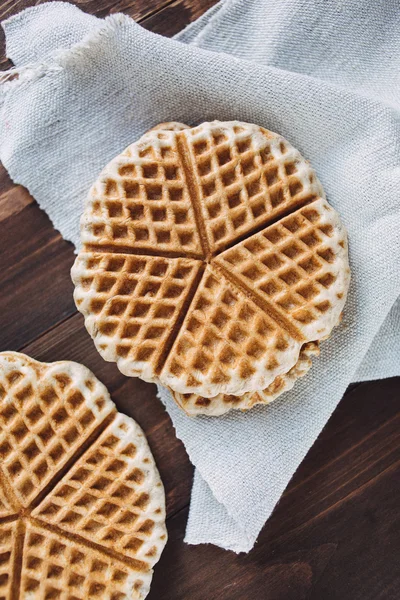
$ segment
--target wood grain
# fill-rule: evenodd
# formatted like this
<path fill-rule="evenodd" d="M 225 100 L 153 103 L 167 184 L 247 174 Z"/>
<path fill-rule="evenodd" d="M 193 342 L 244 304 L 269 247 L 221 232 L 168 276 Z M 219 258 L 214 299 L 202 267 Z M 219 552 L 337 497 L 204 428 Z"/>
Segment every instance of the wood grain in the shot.
<path fill-rule="evenodd" d="M 172 0 L 136 0 L 133 2 L 129 0 L 79 0 L 68 3 L 74 4 L 87 13 L 102 17 L 118 12 L 123 12 L 129 15 L 136 20 L 140 20 L 146 16 L 158 11 L 168 4 Z M 26 8 L 42 4 L 48 0 L 9 0 L 1 3 L 0 8 L 0 20 L 4 20 Z"/>
<path fill-rule="evenodd" d="M 145 430 L 165 484 L 167 499 L 169 541 L 157 568 L 148 600 L 398 600 L 400 596 L 400 542 L 398 508 L 400 489 L 400 378 L 356 385 L 345 395 L 318 440 L 302 463 L 263 531 L 251 554 L 238 556 L 210 545 L 190 546 L 183 543 L 193 470 L 182 445 L 176 438 L 169 418 L 156 396 L 155 386 L 121 375 L 114 364 L 104 362 L 97 352 L 74 306 L 69 271 L 74 259 L 73 246 L 63 240 L 26 190 L 12 183 L 0 165 L 0 350 L 10 349 L 21 350 L 40 360 L 47 361 L 66 359 L 84 363 L 106 384 L 119 409 L 135 418 Z M 82 0 L 74 4 L 99 17 L 121 10 L 140 21 L 148 29 L 170 37 L 214 4 L 216 0 Z M 33 0 L 0 0 L 0 19 L 41 2 Z M 0 61 L 3 67 L 10 65 L 2 54 Z"/>
<path fill-rule="evenodd" d="M 343 399 L 319 438 L 300 467 L 264 529 L 255 548 L 250 554 L 238 556 L 211 546 L 190 546 L 182 553 L 182 539 L 187 512 L 186 508 L 169 520 L 170 541 L 163 556 L 153 584 L 151 599 L 176 600 L 196 599 L 245 600 L 355 600 L 398 599 L 400 589 L 400 570 L 398 562 L 400 539 L 398 531 L 398 500 L 400 492 L 399 403 L 399 379 L 359 385 Z"/>
<path fill-rule="evenodd" d="M 69 273 L 74 258 L 72 245 L 64 241 L 53 228 L 47 216 L 33 203 L 1 221 L 0 250 L 0 313 L 2 317 L 2 326 L 0 330 L 0 349 L 18 349 L 47 330 L 55 326 L 76 311 L 72 296 L 73 288 Z"/>
<path fill-rule="evenodd" d="M 145 28 L 168 37 L 172 37 L 194 20 L 201 16 L 205 11 L 213 6 L 217 2 L 214 0 L 177 0 L 170 3 L 161 10 L 143 19 L 141 23 Z"/>

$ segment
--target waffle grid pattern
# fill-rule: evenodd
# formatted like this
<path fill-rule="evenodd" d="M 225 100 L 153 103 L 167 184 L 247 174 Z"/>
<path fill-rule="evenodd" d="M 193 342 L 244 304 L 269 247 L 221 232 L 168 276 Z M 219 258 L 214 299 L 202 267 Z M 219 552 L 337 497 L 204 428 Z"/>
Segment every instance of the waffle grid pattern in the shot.
<path fill-rule="evenodd" d="M 120 368 L 126 375 L 146 377 L 146 365 L 157 363 L 164 350 L 171 330 L 178 320 L 188 294 L 201 267 L 201 262 L 185 259 L 171 259 L 148 256 L 116 255 L 88 253 L 81 253 L 76 264 L 79 275 L 78 284 L 74 296 L 77 307 L 85 314 L 90 315 L 85 323 L 95 341 L 97 347 L 108 361 L 120 358 Z M 151 371 L 147 378 L 152 379 Z"/>
<path fill-rule="evenodd" d="M 7 599 L 11 597 L 12 589 L 15 573 L 14 571 L 15 567 L 17 547 L 17 521 L 12 521 L 14 522 L 0 523 L 0 599 Z"/>
<path fill-rule="evenodd" d="M 52 533 L 35 523 L 29 522 L 26 529 L 22 569 L 21 584 L 20 588 L 22 597 L 32 597 L 36 599 L 42 599 L 71 600 L 71 598 L 82 600 L 92 599 L 123 600 L 144 598 L 143 593 L 148 586 L 145 573 L 143 578 L 138 577 L 135 582 L 128 581 L 132 578 L 130 568 L 122 562 L 96 551 L 87 552 L 87 547 Z M 46 565 L 45 576 L 42 569 Z"/>
<path fill-rule="evenodd" d="M 224 129 L 202 126 L 186 130 L 184 135 L 194 169 L 196 181 L 200 191 L 202 213 L 207 232 L 208 241 L 213 253 L 223 250 L 227 244 L 234 242 L 241 236 L 270 221 L 284 212 L 323 195 L 323 191 L 313 171 L 296 150 L 280 137 L 252 126 L 238 124 Z"/>
<path fill-rule="evenodd" d="M 134 240 L 138 248 L 151 250 L 156 247 L 162 252 L 183 252 L 201 257 L 201 245 L 188 189 L 185 184 L 183 168 L 173 132 L 163 131 L 152 135 L 148 134 L 150 142 L 130 146 L 121 156 L 121 160 L 107 176 L 100 179 L 92 188 L 87 209 L 89 217 L 84 223 L 82 231 L 82 240 L 84 244 L 111 245 L 116 248 L 128 245 Z"/>
<path fill-rule="evenodd" d="M 82 458 L 69 472 L 33 513 L 35 517 L 73 533 L 79 529 L 80 536 L 129 557 L 147 561 L 158 554 L 158 549 L 153 545 L 149 535 L 153 533 L 162 536 L 164 515 L 160 508 L 156 514 L 147 511 L 150 501 L 150 489 L 155 488 L 162 488 L 161 483 L 148 466 L 148 453 L 143 445 L 136 445 L 131 441 L 140 435 L 133 423 L 119 415 L 90 448 Z"/>
<path fill-rule="evenodd" d="M 133 420 L 116 412 L 105 387 L 82 365 L 68 362 L 43 364 L 17 353 L 0 353 L 0 436 L 0 468 L 1 472 L 0 503 L 10 511 L 10 496 L 15 509 L 11 515 L 0 515 L 0 598 L 7 600 L 16 597 L 10 587 L 20 587 L 19 597 L 41 599 L 103 598 L 111 600 L 144 599 L 148 592 L 152 575 L 152 567 L 158 560 L 166 541 L 164 491 L 144 434 Z M 40 448 L 33 461 L 23 461 L 24 451 L 46 424 L 52 427 L 55 435 L 48 438 L 47 449 L 55 436 L 63 455 L 51 463 L 51 454 Z M 79 445 L 62 444 L 72 426 L 78 430 Z M 39 460 L 47 461 L 50 476 L 35 479 Z M 44 410 L 43 397 L 52 399 L 49 410 L 39 417 L 37 410 Z M 15 439 L 14 428 L 21 429 L 23 423 L 27 430 L 23 437 Z M 64 410 L 63 419 L 53 419 L 56 405 Z M 22 562 L 22 573 L 14 575 L 14 565 Z M 10 467 L 16 460 L 21 466 L 18 471 Z M 76 412 L 67 412 L 72 400 Z M 71 463 L 64 474 L 63 467 L 69 459 Z M 86 413 L 92 415 L 92 419 L 81 420 Z M 26 488 L 26 481 L 31 482 L 33 487 Z"/>
<path fill-rule="evenodd" d="M 232 287 L 222 274 L 217 272 L 208 265 L 175 343 L 175 351 L 171 353 L 165 365 L 165 370 L 175 381 L 175 386 L 179 388 L 179 380 L 187 368 L 188 363 L 192 365 L 193 376 L 185 383 L 190 387 L 207 386 L 208 380 L 213 387 L 223 386 L 227 381 L 226 370 L 237 374 L 238 380 L 252 384 L 252 378 L 258 375 L 260 368 L 267 373 L 267 377 L 272 381 L 281 371 L 290 355 L 295 363 L 298 353 L 297 344 L 254 304 Z"/>
<path fill-rule="evenodd" d="M 49 379 L 42 370 L 20 369 L 17 365 L 15 370 L 10 369 L 0 384 L 0 401 L 12 396 L 13 402 L 3 402 L 0 406 L 0 449 L 3 473 L 19 502 L 24 506 L 28 506 L 39 492 L 49 481 L 56 470 L 60 470 L 72 455 L 92 433 L 110 411 L 106 398 L 98 388 L 93 375 L 74 383 L 69 373 L 55 367 Z M 94 392 L 93 408 L 84 400 Z"/>
<path fill-rule="evenodd" d="M 236 122 L 225 123 L 216 122 L 185 129 L 167 123 L 168 131 L 158 128 L 145 135 L 107 166 L 94 187 L 102 201 L 107 195 L 104 190 L 117 185 L 127 163 L 141 169 L 149 157 L 154 161 L 154 173 L 159 173 L 169 164 L 163 156 L 175 155 L 179 176 L 193 210 L 190 214 L 191 225 L 198 233 L 195 254 L 179 242 L 165 246 L 158 243 L 149 248 L 128 232 L 123 247 L 113 243 L 103 227 L 96 240 L 87 233 L 97 222 L 91 195 L 82 220 L 83 251 L 79 255 L 72 270 L 77 308 L 84 314 L 86 326 L 105 360 L 116 361 L 122 373 L 161 383 L 178 393 L 199 395 L 210 398 L 220 393 L 235 395 L 263 390 L 279 375 L 286 373 L 296 364 L 302 344 L 326 337 L 338 322 L 346 297 L 349 279 L 346 233 L 335 211 L 326 203 L 321 185 L 308 162 L 282 137 L 253 125 Z M 204 290 L 205 272 L 211 271 L 247 308 L 272 321 L 283 338 L 292 337 L 288 351 L 276 351 L 266 339 L 258 346 L 264 348 L 264 355 L 247 351 L 255 333 L 248 328 L 239 345 L 227 338 L 228 350 L 219 345 L 226 333 L 217 324 L 217 317 L 200 308 L 203 330 L 191 336 L 193 305 L 200 289 Z M 169 316 L 160 323 L 154 321 L 154 310 L 165 301 L 160 286 L 153 290 L 148 267 L 137 274 L 135 287 L 125 282 L 132 279 L 130 262 L 164 261 L 169 266 L 164 275 L 166 287 L 179 259 L 192 265 L 191 274 L 182 282 L 183 290 Z M 138 321 L 129 302 L 149 305 Z M 145 185 L 135 170 L 126 173 L 131 185 Z M 117 277 L 109 272 L 107 262 L 120 261 Z M 105 227 L 113 221 L 101 208 Z M 125 196 L 117 187 L 115 192 L 124 206 Z M 121 290 L 126 286 L 128 298 L 121 299 Z M 129 230 L 131 222 L 125 212 L 123 216 Z M 210 352 L 210 345 L 219 349 Z M 270 367 L 278 363 L 277 371 Z M 224 358 L 233 353 L 235 358 Z"/>
<path fill-rule="evenodd" d="M 304 207 L 270 227 L 238 244 L 218 256 L 216 261 L 223 266 L 245 286 L 265 302 L 276 310 L 306 337 L 316 330 L 316 323 L 320 326 L 317 330 L 319 337 L 329 334 L 340 314 L 335 307 L 337 300 L 341 300 L 343 293 L 343 275 L 335 263 L 336 258 L 347 251 L 341 241 L 339 223 L 336 228 L 330 217 L 331 209 L 326 201 L 320 199 Z M 328 312 L 330 317 L 324 324 L 324 316 Z"/>

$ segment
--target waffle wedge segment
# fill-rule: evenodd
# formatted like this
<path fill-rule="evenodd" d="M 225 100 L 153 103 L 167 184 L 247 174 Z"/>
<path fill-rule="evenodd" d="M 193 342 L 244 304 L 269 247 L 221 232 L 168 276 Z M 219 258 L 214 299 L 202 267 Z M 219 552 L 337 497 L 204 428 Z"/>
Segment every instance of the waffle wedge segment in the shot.
<path fill-rule="evenodd" d="M 196 184 L 196 194 L 200 199 L 200 206 L 212 254 L 216 254 L 263 225 L 267 224 L 286 212 L 293 210 L 319 196 L 325 197 L 322 187 L 309 163 L 283 137 L 255 125 L 235 121 L 231 122 L 215 121 L 182 131 L 179 135 L 185 138 L 193 170 L 193 177 Z"/>
<path fill-rule="evenodd" d="M 284 331 L 249 298 L 231 284 L 223 275 L 211 265 L 207 265 L 205 272 L 164 366 L 160 374 L 160 380 L 162 384 L 182 393 L 196 393 L 206 397 L 213 397 L 215 392 L 227 394 L 234 393 L 238 395 L 247 392 L 265 388 L 280 374 L 287 371 L 296 363 L 301 345 Z"/>
<path fill-rule="evenodd" d="M 77 258 L 72 270 L 72 278 L 75 284 L 74 300 L 77 306 L 85 317 L 85 325 L 94 340 L 98 350 L 105 360 L 117 362 L 119 369 L 128 376 L 139 376 L 148 381 L 156 381 L 159 364 L 168 352 L 170 340 L 189 299 L 192 290 L 201 275 L 202 262 L 190 259 L 178 259 L 118 254 L 82 253 Z"/>
<path fill-rule="evenodd" d="M 90 190 L 85 210 L 81 220 L 81 235 L 83 244 L 110 247 L 118 251 L 119 248 L 133 248 L 144 251 L 156 248 L 162 253 L 175 253 L 198 257 L 202 257 L 202 249 L 189 192 L 186 183 L 180 155 L 177 146 L 175 132 L 162 130 L 148 133 L 108 164 Z"/>
<path fill-rule="evenodd" d="M 33 512 L 33 516 L 40 520 L 70 533 L 77 533 L 88 541 L 109 549 L 122 555 L 145 563 L 149 570 L 158 560 L 166 541 L 165 514 L 165 502 L 163 488 L 160 478 L 143 432 L 133 420 L 121 414 L 117 414 L 115 418 L 103 432 L 93 445 L 80 457 L 71 469 Z"/>
<path fill-rule="evenodd" d="M 212 398 L 206 398 L 197 394 L 180 394 L 170 390 L 174 399 L 181 408 L 190 416 L 204 415 L 211 416 L 220 416 L 232 410 L 237 410 L 246 411 L 258 404 L 268 404 L 293 387 L 298 378 L 302 377 L 307 374 L 312 365 L 312 358 L 319 355 L 319 348 L 317 344 L 310 342 L 302 346 L 297 363 L 286 373 L 278 376 L 273 381 L 266 389 L 255 392 L 248 392 L 240 396 L 221 394 Z"/>
<path fill-rule="evenodd" d="M 287 327 L 294 327 L 299 330 L 306 340 L 319 340 L 329 335 L 333 327 L 337 325 L 345 302 L 350 276 L 346 233 L 336 212 L 324 199 L 320 198 L 243 241 L 219 255 L 215 260 L 253 294 L 257 295 L 261 301 L 274 308 L 287 323 Z"/>
<path fill-rule="evenodd" d="M 18 594 L 20 573 L 20 566 L 22 551 L 22 533 L 20 524 L 16 521 L 0 523 L 0 598 L 7 600 L 13 597 L 18 598 Z"/>
<path fill-rule="evenodd" d="M 29 521 L 27 525 L 24 545 L 21 582 L 21 598 L 33 598 L 37 600 L 47 600 L 52 597 L 61 600 L 69 600 L 73 598 L 77 600 L 97 599 L 122 600 L 143 600 L 148 593 L 151 581 L 152 571 L 136 570 L 124 562 L 102 552 L 94 546 L 90 546 L 50 529 L 35 521 Z"/>
<path fill-rule="evenodd" d="M 0 465 L 3 477 L 21 506 L 27 507 L 67 463 L 114 409 L 106 389 L 87 368 L 72 362 L 59 362 L 48 365 L 34 360 L 21 354 L 10 352 L 0 353 L 0 384 L 4 392 L 0 405 L 1 426 L 0 431 L 0 443 L 3 450 L 3 459 Z"/>

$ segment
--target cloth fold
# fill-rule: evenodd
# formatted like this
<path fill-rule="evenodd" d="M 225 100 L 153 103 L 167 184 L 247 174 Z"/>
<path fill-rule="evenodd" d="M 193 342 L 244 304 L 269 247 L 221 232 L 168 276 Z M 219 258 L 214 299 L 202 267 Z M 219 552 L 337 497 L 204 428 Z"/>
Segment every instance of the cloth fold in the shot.
<path fill-rule="evenodd" d="M 65 238 L 79 246 L 79 219 L 87 190 L 105 164 L 142 133 L 159 122 L 174 120 L 194 124 L 207 120 L 244 120 L 262 125 L 287 137 L 313 164 L 330 200 L 348 228 L 353 279 L 342 323 L 323 347 L 309 374 L 269 407 L 258 407 L 246 414 L 232 413 L 220 418 L 189 418 L 176 406 L 167 390 L 158 391 L 196 469 L 186 539 L 187 543 L 212 543 L 238 552 L 249 551 L 287 484 L 351 381 L 399 375 L 400 339 L 400 258 L 399 163 L 399 36 L 400 9 L 397 3 L 372 0 L 349 3 L 327 0 L 224 0 L 172 40 L 148 32 L 123 14 L 102 20 L 85 14 L 70 4 L 55 2 L 31 8 L 4 22 L 8 55 L 16 65 L 20 77 L 0 85 L 1 117 L 0 158 L 15 182 L 26 186 Z"/>

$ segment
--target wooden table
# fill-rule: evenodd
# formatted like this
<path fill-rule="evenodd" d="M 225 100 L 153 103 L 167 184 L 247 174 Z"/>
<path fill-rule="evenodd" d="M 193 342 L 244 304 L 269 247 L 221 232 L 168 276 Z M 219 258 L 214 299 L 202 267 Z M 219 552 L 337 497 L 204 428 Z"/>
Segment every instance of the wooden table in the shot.
<path fill-rule="evenodd" d="M 167 496 L 169 542 L 157 567 L 149 600 L 398 600 L 400 596 L 400 526 L 398 512 L 400 493 L 400 379 L 354 385 L 347 392 L 318 440 L 308 454 L 261 534 L 255 549 L 248 555 L 236 555 L 211 546 L 187 546 L 183 541 L 187 518 L 193 469 L 180 442 L 176 438 L 169 418 L 156 397 L 155 386 L 122 376 L 114 366 L 101 359 L 83 325 L 83 319 L 75 309 L 69 272 L 74 259 L 73 246 L 64 241 L 24 188 L 13 184 L 0 166 L 0 350 L 20 350 L 42 361 L 67 359 L 83 362 L 107 385 L 119 409 L 134 417 L 145 430 L 160 470 Z M 147 29 L 171 36 L 214 4 L 215 0 L 82 0 L 74 2 L 84 10 L 103 17 L 111 12 L 123 11 L 142 23 Z M 30 5 L 40 4 L 34 0 L 0 0 L 0 20 Z M 10 66 L 3 54 L 2 67 Z"/>

